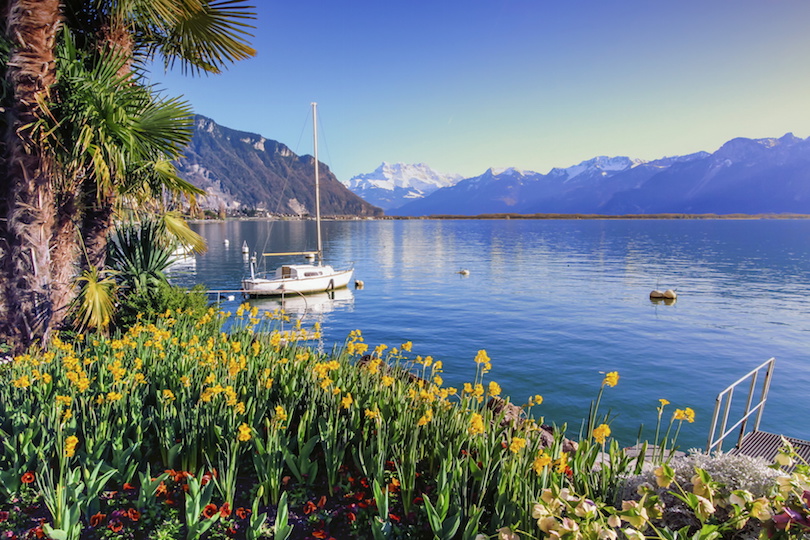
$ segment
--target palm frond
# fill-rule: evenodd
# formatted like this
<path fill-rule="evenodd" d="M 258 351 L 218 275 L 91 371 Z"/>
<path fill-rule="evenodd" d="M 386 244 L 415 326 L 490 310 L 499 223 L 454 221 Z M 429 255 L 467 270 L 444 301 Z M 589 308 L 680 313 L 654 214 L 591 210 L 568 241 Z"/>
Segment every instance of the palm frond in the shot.
<path fill-rule="evenodd" d="M 166 68 L 170 70 L 178 60 L 184 73 L 199 74 L 204 72 L 219 73 L 225 64 L 255 56 L 256 52 L 245 40 L 253 36 L 249 31 L 253 26 L 245 22 L 256 18 L 255 8 L 241 0 L 212 0 L 200 2 L 198 10 L 188 5 L 177 24 L 168 32 L 156 37 L 152 47 L 163 56 Z"/>
<path fill-rule="evenodd" d="M 207 247 L 205 240 L 202 236 L 191 230 L 186 221 L 179 215 L 173 212 L 162 214 L 161 220 L 167 234 L 174 238 L 182 245 L 190 248 L 196 253 L 202 253 L 206 251 Z"/>
<path fill-rule="evenodd" d="M 93 266 L 89 270 L 85 270 L 76 280 L 80 288 L 80 291 L 72 306 L 76 316 L 77 330 L 82 331 L 90 329 L 106 332 L 112 319 L 115 308 L 115 300 L 117 289 L 116 281 L 110 273 L 100 271 Z"/>

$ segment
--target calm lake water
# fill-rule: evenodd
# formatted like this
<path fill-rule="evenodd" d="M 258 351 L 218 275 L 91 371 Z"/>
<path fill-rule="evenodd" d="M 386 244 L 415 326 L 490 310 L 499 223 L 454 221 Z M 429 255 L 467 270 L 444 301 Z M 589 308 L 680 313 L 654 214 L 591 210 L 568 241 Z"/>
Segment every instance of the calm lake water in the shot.
<path fill-rule="evenodd" d="M 352 329 L 361 329 L 370 347 L 383 343 L 393 347 L 411 339 L 414 353 L 443 361 L 445 385 L 458 386 L 474 378 L 476 351 L 485 349 L 493 361 L 491 376 L 516 403 L 525 403 L 530 395 L 541 394 L 545 400 L 540 410 L 548 423 L 566 423 L 576 432 L 607 371 L 619 371 L 620 384 L 606 390 L 601 409 L 613 411 L 612 430 L 623 444 L 633 444 L 640 425 L 652 439 L 659 397 L 670 401 L 665 418 L 676 408 L 693 407 L 698 420 L 683 428 L 679 441 L 683 448 L 705 447 L 716 394 L 771 356 L 776 357 L 776 369 L 761 428 L 800 438 L 810 439 L 808 392 L 810 385 L 810 220 L 422 220 L 323 222 L 325 259 L 336 268 L 353 262 L 364 289 L 343 291 L 333 300 L 323 296 L 289 302 L 288 311 L 323 323 L 326 347 L 342 342 Z M 210 289 L 238 289 L 249 267 L 240 250 L 244 240 L 256 252 L 314 249 L 314 222 L 227 221 L 194 224 L 194 228 L 209 241 L 209 251 L 171 273 L 174 282 L 185 285 L 203 283 Z M 649 301 L 651 289 L 677 289 L 678 299 L 672 306 Z M 263 309 L 276 309 L 278 302 L 263 300 L 256 302 Z M 222 306 L 234 312 L 240 298 Z"/>

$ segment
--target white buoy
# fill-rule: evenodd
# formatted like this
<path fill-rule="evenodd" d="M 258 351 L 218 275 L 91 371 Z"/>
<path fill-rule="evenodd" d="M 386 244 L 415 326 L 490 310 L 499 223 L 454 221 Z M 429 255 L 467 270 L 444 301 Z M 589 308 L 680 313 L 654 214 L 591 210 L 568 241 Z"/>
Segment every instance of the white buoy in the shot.
<path fill-rule="evenodd" d="M 227 301 L 234 301 L 235 299 L 235 295 L 227 295 L 226 298 Z"/>
<path fill-rule="evenodd" d="M 245 254 L 249 254 L 249 247 L 246 241 L 243 241 L 242 249 L 242 253 Z"/>
<path fill-rule="evenodd" d="M 470 271 L 466 269 L 463 269 L 457 272 L 457 273 L 463 276 L 468 276 L 470 273 Z"/>
<path fill-rule="evenodd" d="M 227 239 L 225 239 L 224 242 L 225 247 L 228 247 L 229 245 L 229 240 Z"/>

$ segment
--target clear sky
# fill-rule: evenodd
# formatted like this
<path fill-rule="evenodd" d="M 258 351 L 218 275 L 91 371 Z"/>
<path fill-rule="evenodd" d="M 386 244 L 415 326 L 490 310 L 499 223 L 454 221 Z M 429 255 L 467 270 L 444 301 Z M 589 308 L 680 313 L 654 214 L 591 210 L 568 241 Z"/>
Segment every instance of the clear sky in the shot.
<path fill-rule="evenodd" d="M 790 131 L 801 138 L 810 135 L 810 2 L 806 0 L 366 0 L 254 0 L 258 10 L 253 41 L 257 57 L 231 66 L 223 75 L 193 78 L 154 69 L 152 80 L 171 95 L 183 94 L 199 112 L 228 127 L 255 133 L 286 144 L 297 154 L 313 152 L 308 121 L 310 102 L 318 101 L 321 130 L 320 157 L 342 181 L 373 170 L 383 161 L 427 164 L 440 172 L 477 176 L 490 167 L 514 167 L 545 173 L 553 167 L 566 167 L 598 155 L 624 155 L 647 160 L 705 150 L 712 152 L 733 137 L 779 137 Z"/>

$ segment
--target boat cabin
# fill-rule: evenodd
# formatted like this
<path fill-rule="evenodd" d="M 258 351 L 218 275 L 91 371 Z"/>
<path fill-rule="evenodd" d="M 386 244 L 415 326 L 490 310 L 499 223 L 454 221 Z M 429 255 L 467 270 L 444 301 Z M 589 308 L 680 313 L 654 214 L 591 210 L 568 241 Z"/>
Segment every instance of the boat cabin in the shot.
<path fill-rule="evenodd" d="M 326 271 L 327 267 L 311 265 L 284 265 L 276 269 L 276 279 L 294 279 L 313 278 L 326 275 Z"/>

